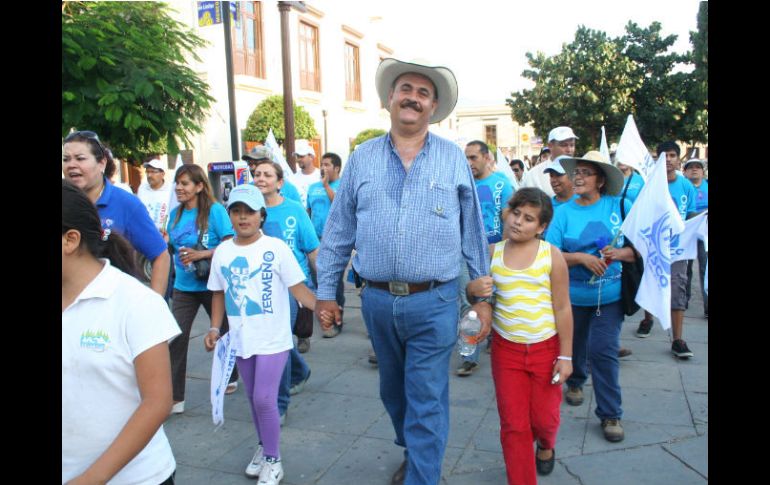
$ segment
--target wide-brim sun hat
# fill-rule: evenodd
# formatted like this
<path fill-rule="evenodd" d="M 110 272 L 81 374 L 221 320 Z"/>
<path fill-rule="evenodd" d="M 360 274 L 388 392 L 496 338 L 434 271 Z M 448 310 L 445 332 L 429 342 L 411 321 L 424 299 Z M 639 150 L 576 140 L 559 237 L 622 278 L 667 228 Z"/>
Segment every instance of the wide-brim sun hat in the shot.
<path fill-rule="evenodd" d="M 561 165 L 567 173 L 571 175 L 575 168 L 578 162 L 587 162 L 595 164 L 603 171 L 605 178 L 606 193 L 610 195 L 619 195 L 624 185 L 624 178 L 622 172 L 608 160 L 598 151 L 590 151 L 581 157 L 564 158 L 560 160 Z"/>
<path fill-rule="evenodd" d="M 438 106 L 428 122 L 437 123 L 443 120 L 453 111 L 458 99 L 458 88 L 456 79 L 453 73 L 449 68 L 442 66 L 430 66 L 425 60 L 417 59 L 407 62 L 391 58 L 386 58 L 381 61 L 377 70 L 375 82 L 377 91 L 382 104 L 389 112 L 388 96 L 395 80 L 402 75 L 408 73 L 415 73 L 426 77 L 432 81 L 438 95 Z"/>

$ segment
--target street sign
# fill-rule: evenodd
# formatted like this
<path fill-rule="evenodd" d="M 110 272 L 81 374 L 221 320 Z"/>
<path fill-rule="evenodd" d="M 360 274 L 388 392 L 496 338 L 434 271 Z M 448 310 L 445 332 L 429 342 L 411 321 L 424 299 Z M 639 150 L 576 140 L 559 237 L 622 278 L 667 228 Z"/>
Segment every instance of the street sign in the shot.
<path fill-rule="evenodd" d="M 197 1 L 198 13 L 198 21 L 200 27 L 213 25 L 222 23 L 222 9 L 220 1 Z M 231 15 L 234 22 L 237 21 L 237 9 L 236 2 L 229 2 Z"/>
<path fill-rule="evenodd" d="M 525 143 L 529 141 L 529 135 L 527 133 L 523 133 L 522 135 L 521 133 L 521 141 Z"/>

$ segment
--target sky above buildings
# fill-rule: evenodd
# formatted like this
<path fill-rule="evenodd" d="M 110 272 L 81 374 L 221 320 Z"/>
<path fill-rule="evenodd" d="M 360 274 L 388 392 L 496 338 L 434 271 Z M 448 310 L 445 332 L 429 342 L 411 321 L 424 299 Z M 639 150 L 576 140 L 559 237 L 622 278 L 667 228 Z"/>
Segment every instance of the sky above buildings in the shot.
<path fill-rule="evenodd" d="M 541 51 L 549 56 L 559 53 L 563 44 L 572 42 L 578 25 L 603 31 L 612 37 L 621 36 L 629 19 L 644 28 L 654 21 L 661 22 L 663 35 L 679 35 L 672 50 L 682 53 L 690 49 L 689 32 L 697 29 L 698 0 L 571 0 L 537 0 L 524 2 L 515 0 L 380 0 L 357 2 L 339 2 L 349 8 L 363 8 L 369 17 L 381 17 L 382 38 L 396 51 L 395 57 L 405 60 L 421 58 L 450 67 L 458 79 L 460 99 L 457 106 L 494 105 L 503 104 L 512 91 L 531 88 L 534 83 L 521 77 L 521 72 L 529 68 L 525 53 Z"/>

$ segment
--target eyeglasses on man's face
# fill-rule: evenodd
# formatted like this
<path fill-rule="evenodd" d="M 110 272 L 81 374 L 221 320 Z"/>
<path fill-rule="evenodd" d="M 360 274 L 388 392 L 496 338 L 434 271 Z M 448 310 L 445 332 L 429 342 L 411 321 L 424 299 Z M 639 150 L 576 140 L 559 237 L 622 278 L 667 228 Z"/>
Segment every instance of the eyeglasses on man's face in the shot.
<path fill-rule="evenodd" d="M 590 169 L 580 168 L 575 168 L 572 172 L 573 177 L 581 176 L 582 177 L 588 177 L 597 175 L 597 172 L 589 170 Z"/>

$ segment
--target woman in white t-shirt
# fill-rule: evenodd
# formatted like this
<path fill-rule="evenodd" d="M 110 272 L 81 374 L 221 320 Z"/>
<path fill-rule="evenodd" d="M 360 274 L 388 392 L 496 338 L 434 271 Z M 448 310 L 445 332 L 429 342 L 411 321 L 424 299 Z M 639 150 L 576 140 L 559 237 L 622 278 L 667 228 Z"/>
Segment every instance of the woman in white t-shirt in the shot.
<path fill-rule="evenodd" d="M 206 350 L 213 350 L 220 335 L 220 329 L 225 312 L 229 321 L 232 347 L 235 351 L 236 363 L 244 382 L 258 439 L 255 455 L 244 471 L 251 478 L 259 477 L 258 485 L 277 485 L 284 475 L 279 450 L 280 430 L 277 400 L 278 390 L 289 351 L 293 346 L 289 306 L 289 291 L 304 307 L 314 310 L 316 296 L 303 284 L 306 277 L 288 245 L 280 239 L 264 235 L 261 230 L 266 214 L 264 197 L 254 185 L 239 185 L 231 192 L 227 208 L 236 237 L 221 243 L 214 254 L 208 288 L 213 292 L 211 326 L 204 339 Z"/>
<path fill-rule="evenodd" d="M 163 298 L 128 274 L 137 274 L 129 243 L 118 235 L 102 229 L 98 213 L 86 194 L 64 179 L 62 185 L 62 483 L 76 484 L 145 485 L 172 485 L 176 465 L 171 448 L 162 427 L 172 406 L 172 396 L 168 340 L 181 333 Z"/>

